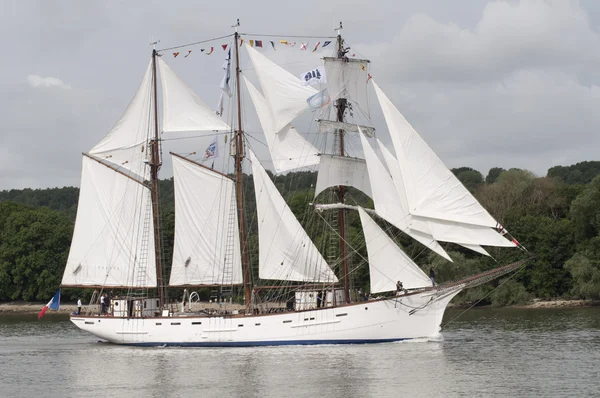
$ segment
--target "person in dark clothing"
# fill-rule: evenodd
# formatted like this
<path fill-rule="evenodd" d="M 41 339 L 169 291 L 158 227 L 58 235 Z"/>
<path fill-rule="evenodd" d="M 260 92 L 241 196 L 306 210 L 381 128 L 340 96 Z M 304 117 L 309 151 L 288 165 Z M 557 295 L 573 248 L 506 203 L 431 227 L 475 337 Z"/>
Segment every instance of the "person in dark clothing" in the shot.
<path fill-rule="evenodd" d="M 397 291 L 397 295 L 399 295 L 403 290 L 403 285 L 401 281 L 397 281 L 396 285 Z"/>
<path fill-rule="evenodd" d="M 429 276 L 431 280 L 433 288 L 434 286 L 435 288 L 435 272 L 433 267 L 430 268 Z"/>

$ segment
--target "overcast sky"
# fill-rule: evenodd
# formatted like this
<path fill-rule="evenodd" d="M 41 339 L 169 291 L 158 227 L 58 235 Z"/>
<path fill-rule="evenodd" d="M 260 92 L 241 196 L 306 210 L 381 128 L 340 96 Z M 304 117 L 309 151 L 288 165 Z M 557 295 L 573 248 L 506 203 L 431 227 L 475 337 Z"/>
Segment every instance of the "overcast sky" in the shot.
<path fill-rule="evenodd" d="M 0 18 L 3 64 L 0 80 L 0 189 L 79 186 L 81 153 L 89 150 L 112 127 L 129 102 L 140 81 L 150 55 L 150 35 L 161 40 L 160 47 L 177 45 L 233 33 L 230 27 L 237 17 L 241 18 L 241 32 L 289 35 L 330 36 L 340 20 L 344 22 L 344 36 L 353 49 L 372 60 L 371 72 L 378 83 L 448 167 L 471 166 L 486 174 L 490 167 L 520 167 L 544 176 L 551 165 L 568 165 L 585 160 L 599 160 L 600 94 L 600 3 L 593 1 L 475 1 L 324 0 L 282 1 L 108 1 L 104 2 L 3 0 Z M 184 64 L 165 59 L 208 104 L 216 103 L 224 52 L 201 58 L 194 53 Z"/>

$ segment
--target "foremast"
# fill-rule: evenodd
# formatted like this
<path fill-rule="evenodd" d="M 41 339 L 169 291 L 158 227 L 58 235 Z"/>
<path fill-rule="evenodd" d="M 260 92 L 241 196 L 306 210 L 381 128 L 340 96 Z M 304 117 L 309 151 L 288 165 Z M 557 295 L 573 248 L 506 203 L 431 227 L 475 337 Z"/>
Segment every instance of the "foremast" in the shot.
<path fill-rule="evenodd" d="M 234 134 L 235 150 L 234 158 L 236 179 L 236 192 L 241 249 L 243 280 L 245 304 L 248 307 L 251 303 L 251 284 L 250 271 L 248 259 L 245 216 L 243 198 L 243 178 L 242 161 L 245 156 L 244 151 L 244 145 L 242 125 L 241 105 L 240 84 L 239 47 L 239 35 L 238 31 L 239 23 L 239 18 L 234 26 L 236 30 L 234 36 L 234 45 L 236 49 L 235 65 L 236 69 L 236 90 L 237 114 L 238 124 Z"/>
<path fill-rule="evenodd" d="M 161 257 L 160 221 L 159 206 L 159 190 L 158 173 L 161 165 L 158 117 L 157 86 L 157 64 L 156 60 L 158 55 L 154 47 L 152 54 L 153 93 L 154 101 L 154 137 L 150 141 L 150 148 L 151 158 L 149 164 L 151 168 L 151 175 L 152 193 L 151 195 L 154 231 L 153 232 L 154 240 L 157 283 L 157 287 L 160 305 L 160 309 L 164 307 L 166 295 L 166 288 L 163 277 Z"/>
<path fill-rule="evenodd" d="M 344 294 L 346 303 L 350 303 L 347 256 L 346 253 L 345 230 L 345 209 L 341 208 L 338 211 L 338 222 L 340 239 L 339 240 L 339 246 L 341 259 Z M 347 98 L 338 98 L 335 106 L 337 107 L 337 122 L 344 122 L 344 114 L 347 107 Z M 345 54 L 343 44 L 344 42 L 341 35 L 342 24 L 340 21 L 340 25 L 337 31 L 337 58 L 343 58 Z M 345 155 L 344 142 L 344 130 L 338 129 L 339 156 L 344 157 Z M 336 188 L 338 202 L 344 204 L 345 186 L 341 185 Z"/>

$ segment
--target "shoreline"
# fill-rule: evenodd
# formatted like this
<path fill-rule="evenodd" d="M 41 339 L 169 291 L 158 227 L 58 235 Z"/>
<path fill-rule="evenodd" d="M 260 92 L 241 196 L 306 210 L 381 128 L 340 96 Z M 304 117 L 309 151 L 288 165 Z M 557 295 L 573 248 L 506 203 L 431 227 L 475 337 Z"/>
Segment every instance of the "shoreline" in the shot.
<path fill-rule="evenodd" d="M 600 301 L 596 300 L 580 300 L 552 299 L 546 300 L 536 299 L 529 303 L 513 305 L 502 307 L 496 307 L 496 309 L 504 308 L 527 309 L 534 309 L 547 308 L 556 309 L 579 308 L 600 306 Z M 32 314 L 38 314 L 44 306 L 44 303 L 19 302 L 8 302 L 6 303 L 0 303 L 0 315 L 13 314 L 17 315 Z M 61 304 L 59 311 L 50 310 L 45 314 L 71 314 L 77 310 L 77 304 Z M 218 307 L 218 304 L 201 303 L 197 303 L 193 306 L 198 306 L 204 308 Z M 454 309 L 459 309 L 467 307 L 469 305 L 454 305 L 450 304 L 447 308 Z M 473 308 L 491 308 L 487 305 Z M 235 307 L 238 309 L 239 305 L 229 305 L 225 305 Z"/>

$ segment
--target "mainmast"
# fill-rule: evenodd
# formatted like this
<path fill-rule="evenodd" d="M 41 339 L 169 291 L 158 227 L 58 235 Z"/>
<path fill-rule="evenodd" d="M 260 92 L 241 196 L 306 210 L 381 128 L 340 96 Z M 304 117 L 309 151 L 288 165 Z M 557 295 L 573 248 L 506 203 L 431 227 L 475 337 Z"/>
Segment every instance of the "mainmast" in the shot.
<path fill-rule="evenodd" d="M 350 302 L 348 275 L 348 268 L 346 252 L 345 237 L 345 209 L 338 209 L 338 222 L 340 238 L 339 242 L 340 252 L 342 263 L 342 269 L 344 292 L 346 303 Z M 336 102 L 337 112 L 337 121 L 342 122 L 344 121 L 344 115 L 347 105 L 347 98 L 339 98 Z M 343 46 L 343 40 L 341 34 L 342 24 L 340 21 L 340 25 L 337 29 L 337 58 L 343 58 L 345 53 Z M 345 157 L 344 142 L 344 130 L 340 129 L 338 131 L 340 156 Z M 338 203 L 344 204 L 345 187 L 340 185 L 337 188 Z"/>
<path fill-rule="evenodd" d="M 158 172 L 161 166 L 159 142 L 158 110 L 157 93 L 157 81 L 156 64 L 157 52 L 155 47 L 152 52 L 154 109 L 155 125 L 154 137 L 150 142 L 151 156 L 150 165 L 151 169 L 152 191 L 152 206 L 154 230 L 154 239 L 157 285 L 160 305 L 161 309 L 165 303 L 165 285 L 163 281 L 161 258 L 160 220 L 159 213 L 159 201 L 158 178 Z"/>
<path fill-rule="evenodd" d="M 235 152 L 234 157 L 236 177 L 237 204 L 238 210 L 239 227 L 241 246 L 244 293 L 246 307 L 251 304 L 251 287 L 250 272 L 248 260 L 246 232 L 245 229 L 245 219 L 243 197 L 243 178 L 242 161 L 244 157 L 244 148 L 242 124 L 241 109 L 240 80 L 239 53 L 239 38 L 238 29 L 239 25 L 239 18 L 234 26 L 236 30 L 234 36 L 234 45 L 236 49 L 236 85 L 238 125 L 234 135 L 235 143 Z"/>

